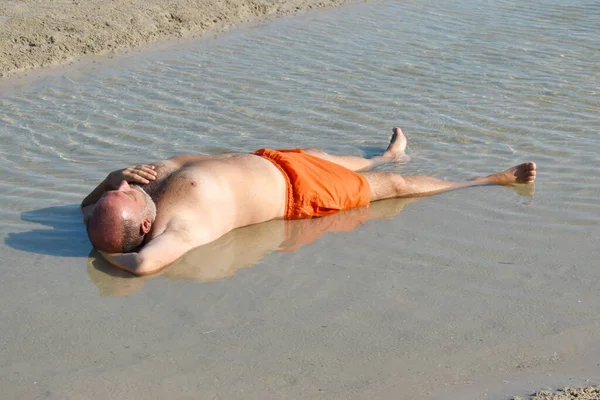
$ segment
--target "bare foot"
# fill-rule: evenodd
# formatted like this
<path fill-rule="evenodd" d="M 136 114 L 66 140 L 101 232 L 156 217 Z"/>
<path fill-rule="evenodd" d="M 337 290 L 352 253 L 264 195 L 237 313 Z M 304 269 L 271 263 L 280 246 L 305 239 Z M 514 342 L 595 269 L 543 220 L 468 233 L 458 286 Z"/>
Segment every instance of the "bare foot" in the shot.
<path fill-rule="evenodd" d="M 526 162 L 499 173 L 497 173 L 481 179 L 483 181 L 499 185 L 524 184 L 532 183 L 535 181 L 536 173 L 536 164 L 533 162 Z"/>
<path fill-rule="evenodd" d="M 382 157 L 390 159 L 394 162 L 407 162 L 410 158 L 405 154 L 405 150 L 407 145 L 407 139 L 400 128 L 396 127 L 393 130 L 393 134 L 391 138 L 389 146 L 386 150 L 382 155 Z"/>

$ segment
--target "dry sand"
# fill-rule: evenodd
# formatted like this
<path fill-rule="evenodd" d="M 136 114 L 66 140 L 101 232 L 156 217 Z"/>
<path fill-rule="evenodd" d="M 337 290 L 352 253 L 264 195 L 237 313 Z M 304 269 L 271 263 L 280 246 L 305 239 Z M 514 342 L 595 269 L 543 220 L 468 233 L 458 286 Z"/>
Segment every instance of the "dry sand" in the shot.
<path fill-rule="evenodd" d="M 102 55 L 165 39 L 198 37 L 208 32 L 220 31 L 239 24 L 287 15 L 315 8 L 339 5 L 347 0 L 130 0 L 7 0 L 0 3 L 0 77 L 6 77 L 16 73 L 38 68 L 63 64 L 78 60 L 85 55 Z"/>
<path fill-rule="evenodd" d="M 600 386 L 594 386 L 596 387 L 578 388 L 564 388 L 555 393 L 547 391 L 540 391 L 529 397 L 529 400 L 570 400 L 574 399 L 585 400 L 600 400 Z M 520 397 L 515 397 L 514 400 L 526 400 Z"/>

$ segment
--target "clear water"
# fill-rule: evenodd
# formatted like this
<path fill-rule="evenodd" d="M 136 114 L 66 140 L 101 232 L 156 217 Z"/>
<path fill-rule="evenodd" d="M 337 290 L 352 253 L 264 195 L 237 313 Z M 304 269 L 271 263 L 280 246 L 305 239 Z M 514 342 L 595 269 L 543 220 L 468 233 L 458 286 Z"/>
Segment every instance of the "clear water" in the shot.
<path fill-rule="evenodd" d="M 304 251 L 265 258 L 263 266 L 284 264 L 309 269 L 312 281 L 275 268 L 253 269 L 219 284 L 201 286 L 157 279 L 137 296 L 157 300 L 193 292 L 196 300 L 250 285 L 250 301 L 262 304 L 261 289 L 304 296 L 321 296 L 320 285 L 329 278 L 329 301 L 339 305 L 342 299 L 369 310 L 372 325 L 392 329 L 391 310 L 406 309 L 401 318 L 411 329 L 416 357 L 424 359 L 444 349 L 451 365 L 464 348 L 448 341 L 453 330 L 490 339 L 486 344 L 464 345 L 482 352 L 524 352 L 515 342 L 530 343 L 553 334 L 600 323 L 597 240 L 600 217 L 600 6 L 595 1 L 496 1 L 378 1 L 286 19 L 178 48 L 126 59 L 103 67 L 89 66 L 28 85 L 0 92 L 1 247 L 0 278 L 1 319 L 19 324 L 26 317 L 33 328 L 21 335 L 12 326 L 0 329 L 16 343 L 3 350 L 10 371 L 25 363 L 35 371 L 37 361 L 24 361 L 14 346 L 26 347 L 50 322 L 38 315 L 53 314 L 60 325 L 72 328 L 78 323 L 55 310 L 71 297 L 70 312 L 82 316 L 87 312 L 78 303 L 107 310 L 129 303 L 102 303 L 85 271 L 90 249 L 76 206 L 104 175 L 117 167 L 166 158 L 175 154 L 250 151 L 260 147 L 318 147 L 330 152 L 372 156 L 384 149 L 393 125 L 401 126 L 409 139 L 410 164 L 383 168 L 456 180 L 489 173 L 528 160 L 537 161 L 539 173 L 533 199 L 504 188 L 484 188 L 456 192 L 416 202 L 391 221 L 373 222 L 347 235 L 328 236 Z M 388 307 L 355 291 L 358 286 L 381 287 L 391 279 L 406 288 L 400 301 L 396 289 L 386 288 Z M 338 266 L 329 252 L 333 247 L 342 252 L 351 241 L 357 266 L 375 265 L 376 274 Z M 299 309 L 296 322 L 329 318 L 325 311 Z M 347 293 L 334 284 L 351 271 L 359 276 Z M 366 247 L 373 235 L 398 240 L 377 249 Z M 196 307 L 188 317 L 200 324 L 212 317 Z M 452 313 L 433 311 L 451 297 L 458 308 Z M 382 345 L 382 350 L 401 360 L 404 353 Z M 237 301 L 229 297 L 221 314 L 227 314 Z M 345 352 L 339 351 L 352 360 L 363 356 Z M 16 293 L 27 293 L 26 300 L 15 300 Z M 386 358 L 389 369 L 403 369 Z M 60 341 L 58 330 L 46 340 Z M 490 360 L 490 370 L 504 368 Z M 591 334 L 588 343 L 600 339 Z"/>

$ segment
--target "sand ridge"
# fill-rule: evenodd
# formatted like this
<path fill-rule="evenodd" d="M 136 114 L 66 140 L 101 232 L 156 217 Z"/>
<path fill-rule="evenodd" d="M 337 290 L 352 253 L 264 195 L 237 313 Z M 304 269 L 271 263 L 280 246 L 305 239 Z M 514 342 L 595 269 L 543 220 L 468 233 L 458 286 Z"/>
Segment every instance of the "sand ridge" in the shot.
<path fill-rule="evenodd" d="M 556 392 L 544 391 L 540 391 L 527 398 L 530 400 L 570 400 L 574 399 L 587 400 L 596 400 L 600 399 L 600 386 L 591 386 L 584 388 L 571 388 L 567 387 L 559 390 Z M 512 400 L 527 400 L 520 397 L 516 397 Z"/>
<path fill-rule="evenodd" d="M 233 25 L 288 15 L 316 8 L 340 5 L 348 0 L 132 0 L 5 0 L 0 5 L 0 60 L 0 77 L 6 77 L 24 71 L 77 61 L 81 56 L 106 54 L 169 38 L 199 37 L 208 32 L 221 31 Z"/>

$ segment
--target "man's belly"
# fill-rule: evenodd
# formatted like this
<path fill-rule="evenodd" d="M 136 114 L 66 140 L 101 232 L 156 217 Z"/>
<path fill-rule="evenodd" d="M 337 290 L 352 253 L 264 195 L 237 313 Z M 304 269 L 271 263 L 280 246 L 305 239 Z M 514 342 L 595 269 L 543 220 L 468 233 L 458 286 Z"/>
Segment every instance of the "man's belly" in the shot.
<path fill-rule="evenodd" d="M 243 226 L 258 223 L 277 218 L 283 218 L 286 204 L 286 181 L 280 170 L 267 160 L 261 157 L 250 154 L 245 154 L 238 159 L 234 158 L 227 161 L 236 166 L 235 177 L 231 176 L 231 186 L 232 199 L 237 212 L 237 226 Z"/>
<path fill-rule="evenodd" d="M 283 217 L 285 211 L 286 193 L 286 182 L 281 172 L 270 162 L 260 157 L 249 154 L 240 154 L 225 159 L 207 160 L 190 163 L 170 175 L 164 183 L 157 201 L 157 213 L 156 228 L 161 232 L 170 221 L 177 220 L 185 216 L 186 223 L 197 226 L 209 224 L 215 229 L 225 232 L 239 227 Z"/>

